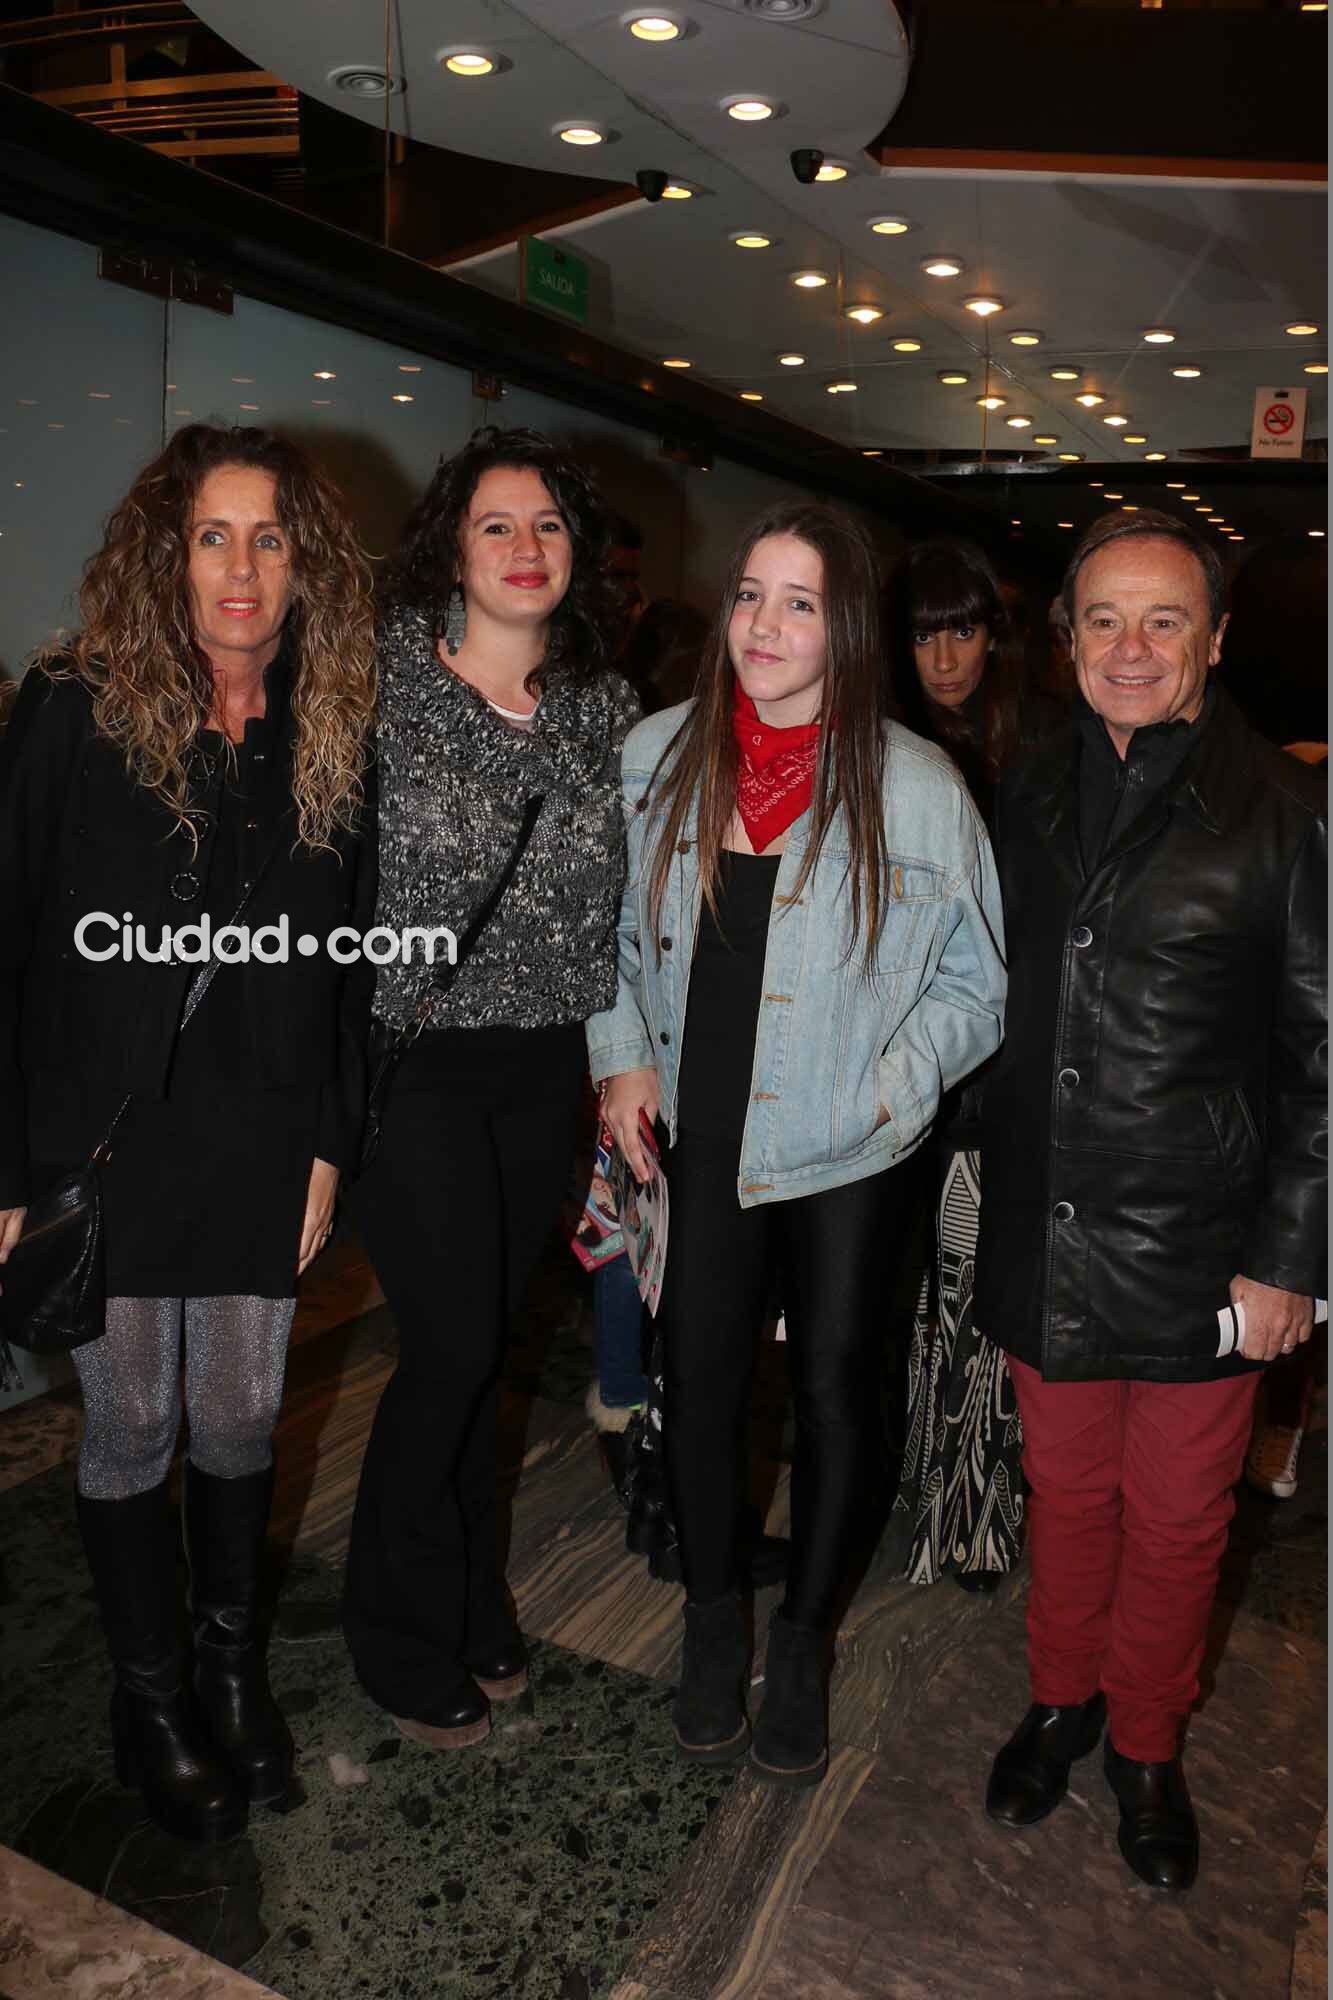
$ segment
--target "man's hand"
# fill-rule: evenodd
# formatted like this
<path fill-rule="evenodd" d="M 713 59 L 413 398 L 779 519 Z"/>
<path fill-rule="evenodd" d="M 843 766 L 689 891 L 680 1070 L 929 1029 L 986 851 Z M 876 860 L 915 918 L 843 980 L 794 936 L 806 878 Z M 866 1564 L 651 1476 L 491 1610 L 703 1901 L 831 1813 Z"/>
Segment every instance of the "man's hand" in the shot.
<path fill-rule="evenodd" d="M 7 1209 L 0 1209 L 0 1266 L 6 1261 L 19 1240 L 26 1215 L 26 1205 Z"/>
<path fill-rule="evenodd" d="M 1297 1345 L 1310 1340 L 1313 1324 L 1313 1298 L 1259 1282 L 1238 1274 L 1229 1282 L 1232 1305 L 1244 1307 L 1245 1327 L 1240 1350 L 1247 1359 L 1268 1362 L 1293 1351 Z"/>
<path fill-rule="evenodd" d="M 297 1276 L 301 1274 L 326 1243 L 331 1233 L 333 1212 L 340 1170 L 317 1157 L 313 1162 L 308 1187 L 305 1212 L 299 1245 Z"/>
<path fill-rule="evenodd" d="M 656 1120 L 659 1107 L 658 1077 L 655 1068 L 644 1067 L 622 1073 L 607 1080 L 601 1108 L 601 1115 L 625 1157 L 637 1181 L 643 1183 L 650 1179 L 651 1167 L 639 1126 L 639 1113 L 642 1108 L 650 1125 Z"/>

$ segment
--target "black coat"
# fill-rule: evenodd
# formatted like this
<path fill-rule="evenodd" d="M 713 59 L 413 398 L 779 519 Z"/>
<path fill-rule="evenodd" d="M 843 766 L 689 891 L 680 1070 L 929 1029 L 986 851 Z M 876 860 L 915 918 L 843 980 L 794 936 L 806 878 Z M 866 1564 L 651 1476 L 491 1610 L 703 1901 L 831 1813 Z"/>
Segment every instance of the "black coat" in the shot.
<path fill-rule="evenodd" d="M 125 1092 L 156 1100 L 164 1095 L 184 994 L 196 967 L 119 958 L 92 963 L 75 950 L 73 929 L 86 912 L 133 913 L 155 943 L 160 929 L 192 922 L 209 902 L 210 843 L 206 833 L 197 855 L 153 795 L 130 780 L 122 752 L 94 731 L 90 694 L 77 680 L 54 681 L 34 667 L 25 678 L 0 745 L 0 1208 L 30 1198 L 29 1161 L 80 1165 Z M 229 1037 L 238 1073 L 255 1086 L 314 1086 L 320 1089 L 317 1153 L 339 1167 L 350 1165 L 358 1141 L 365 1087 L 364 1054 L 373 968 L 340 968 L 322 947 L 328 932 L 344 923 L 364 932 L 374 921 L 375 837 L 337 834 L 332 853 L 294 847 L 296 821 L 287 776 L 290 725 L 281 655 L 266 679 L 281 716 L 278 757 L 246 823 L 259 883 L 244 922 L 254 927 L 288 917 L 292 946 L 287 964 L 228 965 L 223 973 L 236 1006 Z M 318 936 L 322 948 L 309 958 L 295 949 L 302 932 Z M 106 927 L 92 940 L 100 946 L 115 940 Z"/>
<path fill-rule="evenodd" d="M 1010 971 L 1004 1043 L 986 1083 L 982 1121 L 985 1170 L 975 1308 L 977 1327 L 1050 1380 L 1132 1378 L 1163 1382 L 1212 1380 L 1244 1368 L 1217 1327 L 1235 1274 L 1309 1295 L 1325 1289 L 1326 1081 L 1326 805 L 1324 779 L 1261 740 L 1222 693 L 1183 765 L 1084 876 L 1078 830 L 1078 735 L 1072 726 L 1019 761 L 1000 784 L 996 845 L 1005 905 Z"/>

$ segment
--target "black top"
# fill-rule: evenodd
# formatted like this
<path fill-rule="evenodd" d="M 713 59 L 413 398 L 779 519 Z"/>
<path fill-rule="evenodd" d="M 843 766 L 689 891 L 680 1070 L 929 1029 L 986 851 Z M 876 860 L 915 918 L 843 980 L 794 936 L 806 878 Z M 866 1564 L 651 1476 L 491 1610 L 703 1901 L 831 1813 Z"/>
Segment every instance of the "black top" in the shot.
<path fill-rule="evenodd" d="M 724 850 L 720 857 L 717 921 L 703 904 L 690 979 L 678 1090 L 678 1125 L 683 1132 L 740 1145 L 751 1094 L 753 1056 L 762 991 L 769 922 L 780 855 L 755 856 Z"/>

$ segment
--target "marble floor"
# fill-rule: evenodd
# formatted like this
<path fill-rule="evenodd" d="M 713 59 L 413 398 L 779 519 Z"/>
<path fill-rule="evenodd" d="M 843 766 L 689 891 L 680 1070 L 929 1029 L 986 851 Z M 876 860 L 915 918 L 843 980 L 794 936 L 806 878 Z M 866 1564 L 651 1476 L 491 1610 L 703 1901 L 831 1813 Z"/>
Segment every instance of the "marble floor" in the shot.
<path fill-rule="evenodd" d="M 534 1653 L 532 1687 L 476 1751 L 440 1758 L 402 1740 L 353 1682 L 336 1626 L 339 1567 L 368 1419 L 394 1359 L 393 1324 L 355 1243 L 338 1243 L 316 1267 L 298 1317 L 281 1428 L 273 1535 L 273 1679 L 300 1743 L 299 1792 L 284 1815 L 256 1814 L 245 1838 L 219 1850 L 195 1850 L 159 1834 L 112 1778 L 104 1733 L 109 1678 L 70 1511 L 78 1406 L 64 1390 L 0 1415 L 0 1979 L 0 2000 L 235 2000 L 268 1992 L 299 2000 L 386 1994 L 409 2000 L 875 2000 L 1039 1993 L 1053 2000 L 1095 2000 L 1133 1990 L 1151 2000 L 1304 2000 L 1326 1989 L 1326 1419 L 1305 1447 L 1299 1496 L 1281 1507 L 1242 1493 L 1188 1763 L 1204 1831 L 1204 1871 L 1190 1898 L 1159 1900 L 1124 1870 L 1098 1757 L 1081 1766 L 1061 1813 L 1027 1835 L 1007 1836 L 978 1811 L 989 1755 L 1024 1707 L 1021 1573 L 993 1599 L 902 1585 L 869 1550 L 838 1641 L 829 1779 L 812 1794 L 790 1795 L 676 1763 L 669 1725 L 681 1593 L 623 1552 L 623 1525 L 580 1407 L 590 1361 L 587 1304 L 562 1258 L 546 1266 L 506 1366 L 500 1448 L 510 1522 L 509 1576 Z M 776 1530 L 786 1522 L 781 1365 L 772 1354 L 760 1374 L 757 1480 Z M 761 1592 L 755 1607 L 757 1679 L 776 1593 Z"/>

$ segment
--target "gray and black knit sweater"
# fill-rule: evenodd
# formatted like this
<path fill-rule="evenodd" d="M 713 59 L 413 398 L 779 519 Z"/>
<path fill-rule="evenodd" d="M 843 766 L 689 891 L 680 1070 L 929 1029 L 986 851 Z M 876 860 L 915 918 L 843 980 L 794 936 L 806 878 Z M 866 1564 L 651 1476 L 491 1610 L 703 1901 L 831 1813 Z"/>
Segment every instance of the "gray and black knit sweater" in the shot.
<path fill-rule="evenodd" d="M 459 939 L 516 840 L 525 799 L 541 792 L 546 802 L 518 871 L 451 990 L 436 1006 L 429 1027 L 537 1026 L 579 1022 L 612 1003 L 616 988 L 616 925 L 626 873 L 619 749 L 640 708 L 626 682 L 610 673 L 583 684 L 553 673 L 530 731 L 511 727 L 437 658 L 430 618 L 418 611 L 391 611 L 381 629 L 378 727 L 380 884 L 376 923 L 395 930 L 446 925 Z M 374 1013 L 397 1026 L 408 1023 L 432 973 L 417 949 L 412 965 L 386 965 L 377 972 Z"/>

